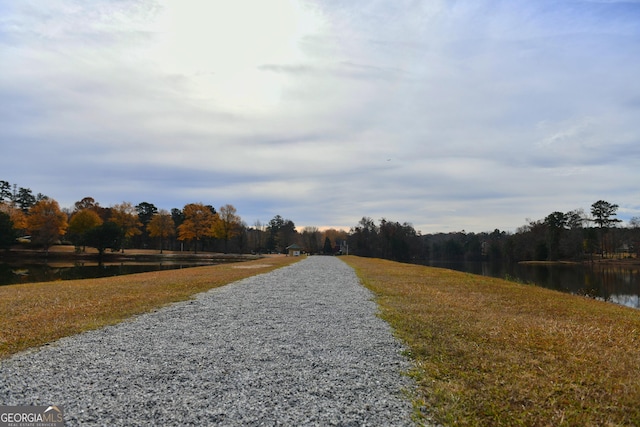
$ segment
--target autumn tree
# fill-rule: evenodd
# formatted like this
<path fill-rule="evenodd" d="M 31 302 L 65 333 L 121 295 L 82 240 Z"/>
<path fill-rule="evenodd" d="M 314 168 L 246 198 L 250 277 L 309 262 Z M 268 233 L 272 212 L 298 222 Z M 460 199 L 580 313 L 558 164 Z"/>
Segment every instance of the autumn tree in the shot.
<path fill-rule="evenodd" d="M 128 202 L 124 202 L 121 204 L 116 205 L 111 208 L 111 216 L 109 220 L 120 227 L 122 240 L 122 251 L 124 251 L 124 242 L 134 236 L 141 234 L 140 228 L 142 225 L 138 217 L 136 209 Z"/>
<path fill-rule="evenodd" d="M 236 214 L 236 209 L 233 205 L 227 204 L 222 206 L 216 216 L 212 226 L 211 233 L 212 237 L 223 240 L 224 242 L 225 253 L 228 253 L 228 244 L 229 240 L 239 235 L 242 228 L 242 219 Z"/>
<path fill-rule="evenodd" d="M 160 241 L 160 253 L 163 253 L 163 247 L 164 241 L 175 234 L 175 224 L 171 214 L 165 210 L 161 210 L 148 221 L 147 230 L 150 237 L 157 237 Z"/>
<path fill-rule="evenodd" d="M 30 209 L 27 221 L 27 227 L 31 234 L 33 243 L 42 244 L 48 254 L 49 247 L 57 241 L 66 231 L 68 226 L 66 215 L 61 211 L 57 202 L 52 199 L 45 199 L 38 202 Z"/>
<path fill-rule="evenodd" d="M 85 251 L 86 241 L 86 235 L 89 230 L 102 224 L 104 222 L 97 213 L 92 208 L 86 208 L 73 214 L 69 222 L 68 233 L 72 242 L 78 247 L 83 245 L 83 252 Z"/>
<path fill-rule="evenodd" d="M 206 237 L 211 236 L 211 230 L 215 220 L 215 211 L 201 203 L 186 204 L 182 212 L 184 216 L 184 220 L 178 228 L 178 240 L 185 241 L 194 241 L 194 253 L 197 253 L 198 242 Z"/>
<path fill-rule="evenodd" d="M 27 218 L 25 214 L 19 209 L 15 207 L 9 203 L 2 202 L 0 205 L 0 212 L 7 214 L 10 218 L 13 225 L 14 230 L 19 232 L 27 230 Z"/>

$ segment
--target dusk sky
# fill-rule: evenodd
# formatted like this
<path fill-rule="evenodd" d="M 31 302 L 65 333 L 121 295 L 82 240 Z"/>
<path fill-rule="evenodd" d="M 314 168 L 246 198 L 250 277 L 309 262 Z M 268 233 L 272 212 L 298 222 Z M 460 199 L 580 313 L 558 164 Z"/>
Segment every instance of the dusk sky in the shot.
<path fill-rule="evenodd" d="M 411 223 L 422 232 L 511 230 L 556 211 L 585 210 L 600 199 L 619 205 L 618 217 L 625 221 L 640 214 L 640 0 L 539 0 L 535 1 L 431 0 L 427 1 L 141 0 L 0 0 L 0 179 L 48 195 L 67 208 L 88 195 L 105 207 L 125 201 L 135 204 L 147 201 L 162 209 L 181 208 L 187 203 L 232 204 L 248 226 L 280 215 L 304 226 L 351 228 L 364 216 Z"/>

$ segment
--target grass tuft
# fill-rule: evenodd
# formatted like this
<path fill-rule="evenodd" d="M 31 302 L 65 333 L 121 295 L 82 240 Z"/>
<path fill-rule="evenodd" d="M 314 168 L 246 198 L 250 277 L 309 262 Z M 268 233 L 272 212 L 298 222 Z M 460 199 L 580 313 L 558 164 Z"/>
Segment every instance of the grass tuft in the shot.
<path fill-rule="evenodd" d="M 399 337 L 408 345 L 414 367 L 410 375 L 418 382 L 419 390 L 414 403 L 417 417 L 424 417 L 446 425 L 489 426 L 593 426 L 640 425 L 640 311 L 537 287 L 442 269 L 350 256 L 343 259 L 357 271 L 363 283 L 376 294 L 382 317 L 390 323 Z"/>

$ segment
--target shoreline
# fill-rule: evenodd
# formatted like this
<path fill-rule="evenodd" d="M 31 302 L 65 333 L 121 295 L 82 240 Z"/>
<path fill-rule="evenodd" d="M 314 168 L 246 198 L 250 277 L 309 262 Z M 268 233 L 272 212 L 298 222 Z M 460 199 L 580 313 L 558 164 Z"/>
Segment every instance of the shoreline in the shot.
<path fill-rule="evenodd" d="M 536 261 L 532 260 L 524 261 L 519 261 L 518 264 L 531 265 L 583 265 L 620 266 L 640 266 L 640 259 L 636 258 L 612 259 L 604 259 L 598 258 L 591 260 L 572 261 L 568 260 L 548 261 Z"/>
<path fill-rule="evenodd" d="M 300 260 L 300 258 L 268 256 L 260 259 L 225 263 L 195 268 L 156 271 L 125 275 L 93 278 L 0 285 L 0 360 L 12 354 L 51 342 L 63 337 L 121 322 L 126 319 L 178 301 L 192 299 L 196 294 L 252 276 L 268 272 Z"/>
<path fill-rule="evenodd" d="M 92 248 L 87 248 L 86 252 L 77 253 L 73 246 L 53 246 L 47 253 L 39 249 L 20 249 L 14 248 L 8 251 L 0 251 L 0 261 L 22 261 L 26 262 L 33 261 L 41 262 L 51 260 L 59 261 L 80 262 L 90 261 L 95 262 L 149 262 L 172 261 L 235 262 L 262 259 L 265 255 L 210 252 L 201 252 L 195 253 L 191 252 L 169 251 L 165 250 L 161 254 L 159 250 L 139 249 L 125 249 L 124 253 L 120 251 L 116 252 L 106 252 L 101 256 Z"/>
<path fill-rule="evenodd" d="M 640 317 L 635 309 L 534 286 L 528 286 L 496 278 L 443 269 L 349 256 L 343 259 L 355 269 L 364 284 L 376 294 L 382 318 L 389 322 L 396 333 L 407 345 L 415 368 L 410 374 L 418 382 L 418 395 L 414 401 L 417 411 L 433 424 L 456 425 L 640 425 L 640 366 L 637 362 L 640 354 L 635 332 L 640 331 Z"/>

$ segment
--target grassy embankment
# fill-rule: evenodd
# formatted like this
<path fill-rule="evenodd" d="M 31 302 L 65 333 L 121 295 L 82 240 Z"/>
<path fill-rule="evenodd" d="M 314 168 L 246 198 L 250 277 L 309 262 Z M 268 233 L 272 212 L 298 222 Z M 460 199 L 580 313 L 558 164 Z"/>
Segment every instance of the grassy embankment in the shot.
<path fill-rule="evenodd" d="M 345 257 L 345 261 L 355 268 L 363 283 L 377 295 L 382 317 L 390 323 L 399 337 L 406 342 L 415 367 L 411 373 L 419 385 L 415 401 L 416 413 L 426 412 L 428 417 L 445 425 L 500 426 L 591 426 L 640 425 L 640 311 L 611 304 L 502 280 L 446 270 L 373 259 Z"/>
<path fill-rule="evenodd" d="M 198 293 L 247 277 L 268 272 L 299 260 L 300 258 L 279 256 L 238 263 L 223 264 L 212 266 L 144 273 L 105 278 L 0 286 L 0 359 L 28 348 L 38 346 L 62 337 L 116 323 L 134 315 L 146 312 L 170 303 L 188 299 Z"/>

